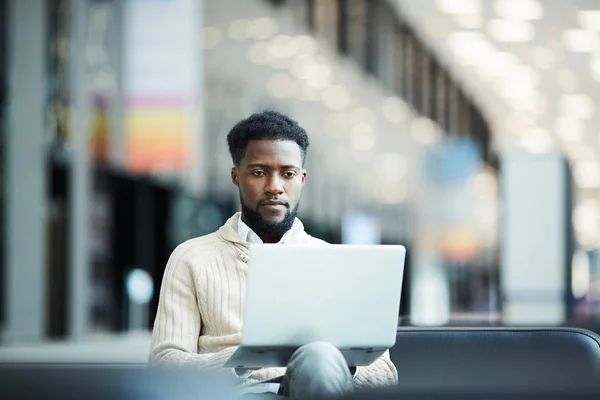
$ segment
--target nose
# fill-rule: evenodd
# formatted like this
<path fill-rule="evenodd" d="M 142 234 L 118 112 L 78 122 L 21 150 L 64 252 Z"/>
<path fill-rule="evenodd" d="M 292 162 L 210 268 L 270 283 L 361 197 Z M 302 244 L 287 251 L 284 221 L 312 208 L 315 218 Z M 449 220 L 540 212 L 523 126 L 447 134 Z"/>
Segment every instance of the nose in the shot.
<path fill-rule="evenodd" d="M 282 179 L 276 174 L 272 174 L 267 181 L 266 192 L 274 196 L 282 194 L 284 191 Z"/>

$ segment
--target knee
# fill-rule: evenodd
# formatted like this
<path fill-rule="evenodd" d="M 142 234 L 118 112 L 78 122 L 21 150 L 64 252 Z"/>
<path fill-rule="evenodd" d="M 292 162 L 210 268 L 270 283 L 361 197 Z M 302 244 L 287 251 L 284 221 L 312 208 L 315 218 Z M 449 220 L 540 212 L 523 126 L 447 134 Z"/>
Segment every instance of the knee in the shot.
<path fill-rule="evenodd" d="M 305 359 L 318 360 L 323 360 L 339 362 L 345 362 L 343 355 L 337 347 L 328 342 L 321 341 L 317 341 L 302 346 L 296 351 L 297 355 Z"/>
<path fill-rule="evenodd" d="M 327 342 L 316 341 L 305 345 L 296 350 L 290 360 L 283 384 L 290 394 L 289 398 L 324 398 L 342 396 L 353 389 L 352 378 L 345 358 L 337 347 Z"/>

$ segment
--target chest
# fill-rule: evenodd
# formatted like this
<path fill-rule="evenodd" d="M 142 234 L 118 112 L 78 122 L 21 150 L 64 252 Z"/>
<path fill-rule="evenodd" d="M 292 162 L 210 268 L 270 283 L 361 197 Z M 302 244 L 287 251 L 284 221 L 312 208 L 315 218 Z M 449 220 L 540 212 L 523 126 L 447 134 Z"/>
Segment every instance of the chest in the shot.
<path fill-rule="evenodd" d="M 238 257 L 231 257 L 228 262 L 218 262 L 210 263 L 204 272 L 204 278 L 198 288 L 197 293 L 198 304 L 200 308 L 203 331 L 222 334 L 227 333 L 236 333 L 241 331 L 246 289 L 247 265 Z"/>

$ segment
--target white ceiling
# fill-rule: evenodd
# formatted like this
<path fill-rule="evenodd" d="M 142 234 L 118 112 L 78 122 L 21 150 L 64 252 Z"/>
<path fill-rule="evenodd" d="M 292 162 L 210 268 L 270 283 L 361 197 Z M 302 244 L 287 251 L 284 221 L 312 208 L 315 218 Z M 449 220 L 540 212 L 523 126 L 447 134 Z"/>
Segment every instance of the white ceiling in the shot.
<path fill-rule="evenodd" d="M 600 120 L 600 0 L 395 0 L 402 14 L 412 25 L 485 112 L 494 134 L 494 145 L 499 152 L 516 147 L 533 152 L 543 152 L 557 149 L 564 151 L 572 162 L 577 185 L 584 194 L 596 193 L 600 187 L 600 137 L 596 128 Z"/>
<path fill-rule="evenodd" d="M 493 144 L 497 153 L 518 149 L 536 153 L 559 151 L 567 156 L 573 169 L 577 202 L 573 220 L 579 243 L 587 247 L 600 247 L 600 136 L 597 128 L 600 122 L 600 0 L 391 0 L 401 14 L 435 53 L 439 59 L 476 102 L 486 116 L 493 134 Z"/>

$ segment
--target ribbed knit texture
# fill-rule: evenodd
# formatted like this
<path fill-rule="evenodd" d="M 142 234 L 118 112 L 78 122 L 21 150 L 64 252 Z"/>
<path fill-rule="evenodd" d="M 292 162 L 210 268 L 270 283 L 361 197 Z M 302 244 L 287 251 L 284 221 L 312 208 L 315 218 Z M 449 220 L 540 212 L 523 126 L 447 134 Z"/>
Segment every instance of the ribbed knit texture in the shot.
<path fill-rule="evenodd" d="M 176 248 L 167 263 L 161 287 L 158 309 L 154 325 L 149 362 L 153 364 L 163 364 L 185 366 L 195 365 L 205 369 L 213 370 L 221 368 L 240 344 L 246 283 L 249 244 L 241 239 L 237 232 L 238 214 L 232 217 L 215 233 L 189 240 Z M 368 387 L 392 385 L 397 383 L 397 370 L 386 353 L 368 367 L 359 367 L 354 382 L 356 387 Z M 300 220 L 296 219 L 290 236 L 285 244 L 327 244 L 307 234 Z M 255 372 L 246 380 L 246 384 L 269 380 L 285 374 L 285 368 L 264 368 Z"/>

